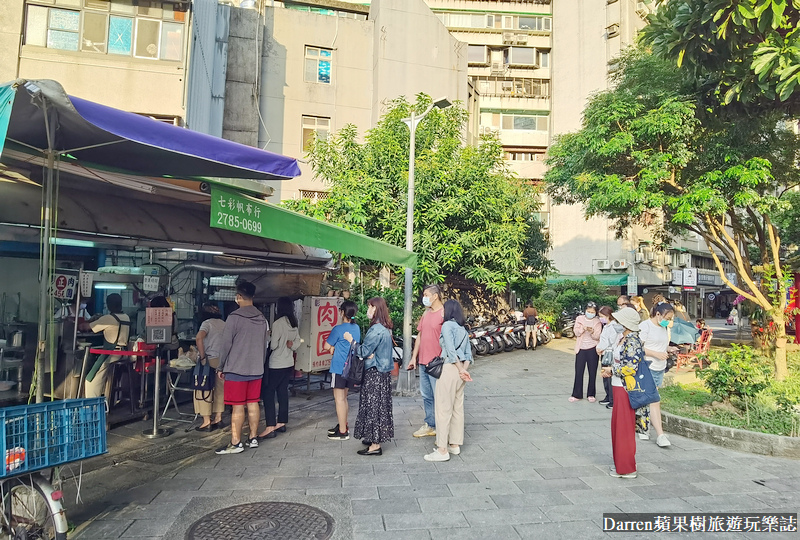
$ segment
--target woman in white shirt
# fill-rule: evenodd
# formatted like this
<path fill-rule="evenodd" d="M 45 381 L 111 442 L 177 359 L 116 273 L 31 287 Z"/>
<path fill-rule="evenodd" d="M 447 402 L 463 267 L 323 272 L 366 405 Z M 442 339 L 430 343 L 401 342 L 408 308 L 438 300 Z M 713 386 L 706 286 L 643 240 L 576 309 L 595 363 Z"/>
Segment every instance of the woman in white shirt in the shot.
<path fill-rule="evenodd" d="M 662 387 L 668 353 L 670 337 L 669 329 L 673 323 L 675 315 L 673 308 L 666 301 L 653 306 L 650 319 L 641 323 L 639 334 L 644 347 L 646 357 L 645 359 L 650 369 L 654 381 L 657 387 Z M 664 433 L 661 420 L 660 403 L 656 402 L 650 405 L 650 420 L 657 433 L 656 444 L 660 447 L 667 447 L 672 444 Z M 640 434 L 641 439 L 646 439 L 650 437 L 646 434 Z"/>
<path fill-rule="evenodd" d="M 219 342 L 224 330 L 225 324 L 217 306 L 213 304 L 205 304 L 202 309 L 202 322 L 196 337 L 196 342 L 199 354 L 197 361 L 206 361 L 211 368 L 218 369 L 219 365 Z M 215 387 L 211 392 L 195 391 L 193 400 L 195 413 L 201 416 L 203 420 L 202 424 L 194 429 L 198 431 L 209 432 L 223 427 L 222 422 L 222 414 L 224 410 L 224 380 L 215 376 Z M 210 421 L 213 413 L 214 421 Z"/>
<path fill-rule="evenodd" d="M 276 436 L 278 432 L 285 432 L 288 419 L 288 401 L 289 395 L 288 386 L 295 364 L 294 353 L 300 346 L 298 324 L 294 311 L 293 303 L 289 297 L 280 297 L 277 302 L 276 319 L 273 325 L 270 343 L 271 352 L 262 384 L 262 398 L 265 410 L 266 429 L 259 435 L 258 439 L 272 438 Z M 276 422 L 276 395 L 278 403 L 277 420 Z"/>

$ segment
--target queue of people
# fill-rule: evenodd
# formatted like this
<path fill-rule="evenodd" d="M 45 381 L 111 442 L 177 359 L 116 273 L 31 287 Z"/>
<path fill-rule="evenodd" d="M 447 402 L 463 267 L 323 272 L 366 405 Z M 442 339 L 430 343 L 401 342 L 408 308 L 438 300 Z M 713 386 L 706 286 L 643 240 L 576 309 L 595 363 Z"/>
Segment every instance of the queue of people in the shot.
<path fill-rule="evenodd" d="M 194 400 L 195 412 L 204 419 L 196 431 L 209 432 L 223 427 L 222 414 L 225 404 L 232 407 L 230 443 L 215 452 L 220 455 L 240 453 L 286 431 L 289 418 L 288 403 L 288 384 L 294 364 L 294 353 L 300 345 L 298 325 L 290 298 L 280 298 L 277 303 L 276 319 L 271 330 L 264 316 L 253 304 L 256 288 L 246 281 L 237 285 L 235 300 L 239 307 L 224 322 L 218 310 L 213 304 L 203 305 L 201 325 L 197 335 L 198 360 L 217 370 L 218 379 L 212 391 L 195 391 Z M 393 340 L 391 334 L 393 325 L 386 302 L 381 296 L 367 300 L 367 314 L 370 324 L 362 342 L 360 328 L 354 321 L 359 308 L 353 301 L 345 300 L 339 307 L 340 323 L 331 330 L 324 345 L 332 355 L 330 370 L 337 422 L 328 432 L 328 439 L 342 441 L 350 439 L 348 391 L 355 386 L 360 387 L 359 404 L 353 436 L 362 440 L 364 448 L 356 453 L 365 456 L 380 456 L 384 452 L 381 445 L 395 438 L 392 399 Z M 436 436 L 437 449 L 423 457 L 429 461 L 448 461 L 451 454 L 458 455 L 464 440 L 464 385 L 472 380 L 469 371 L 472 355 L 462 307 L 455 299 L 443 302 L 439 286 L 426 287 L 422 297 L 426 310 L 418 326 L 419 336 L 408 369 L 414 369 L 419 362 L 426 420 L 422 428 L 414 433 L 415 437 Z M 364 360 L 363 379 L 349 380 L 346 365 L 353 354 Z M 429 374 L 424 367 L 438 359 L 444 361 L 440 375 Z M 264 403 L 266 428 L 259 433 L 260 401 Z M 245 418 L 249 427 L 249 436 L 243 437 Z M 437 434 L 436 425 L 443 426 Z"/>

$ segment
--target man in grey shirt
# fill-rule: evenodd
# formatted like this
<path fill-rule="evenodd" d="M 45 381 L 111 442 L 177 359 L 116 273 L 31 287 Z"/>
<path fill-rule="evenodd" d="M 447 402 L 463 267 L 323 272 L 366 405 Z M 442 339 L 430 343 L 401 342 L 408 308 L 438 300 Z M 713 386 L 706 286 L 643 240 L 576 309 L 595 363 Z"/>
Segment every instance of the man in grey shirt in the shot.
<path fill-rule="evenodd" d="M 256 289 L 252 283 L 242 281 L 237 285 L 235 300 L 239 308 L 228 316 L 219 346 L 220 359 L 218 374 L 224 381 L 224 403 L 233 407 L 231 420 L 232 436 L 230 444 L 217 450 L 217 454 L 234 454 L 243 452 L 245 447 L 241 439 L 246 407 L 250 431 L 247 446 L 254 449 L 259 445 L 256 436 L 260 419 L 260 409 L 259 404 L 266 352 L 269 341 L 269 326 L 264 316 L 253 304 Z"/>

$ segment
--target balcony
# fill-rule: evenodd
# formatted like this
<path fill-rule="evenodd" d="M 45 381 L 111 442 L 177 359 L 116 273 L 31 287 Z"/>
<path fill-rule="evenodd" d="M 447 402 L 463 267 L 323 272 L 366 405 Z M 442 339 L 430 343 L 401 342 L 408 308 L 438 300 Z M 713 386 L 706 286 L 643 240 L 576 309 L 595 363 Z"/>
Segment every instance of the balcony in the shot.
<path fill-rule="evenodd" d="M 505 110 L 510 109 L 532 111 L 549 111 L 551 106 L 550 97 L 543 97 L 527 95 L 522 93 L 516 94 L 511 92 L 507 94 L 480 94 L 480 105 L 482 109 L 496 109 Z"/>

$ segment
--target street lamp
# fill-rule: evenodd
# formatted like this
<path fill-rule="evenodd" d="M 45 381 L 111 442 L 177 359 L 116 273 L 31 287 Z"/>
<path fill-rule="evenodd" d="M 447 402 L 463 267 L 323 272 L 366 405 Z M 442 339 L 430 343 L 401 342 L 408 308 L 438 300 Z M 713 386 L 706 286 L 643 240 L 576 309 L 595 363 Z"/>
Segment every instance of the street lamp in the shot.
<path fill-rule="evenodd" d="M 410 127 L 409 171 L 408 178 L 407 205 L 406 246 L 407 251 L 413 251 L 413 244 L 415 172 L 415 132 L 420 122 L 435 108 L 444 109 L 452 105 L 448 99 L 443 97 L 433 101 L 421 115 L 416 115 L 412 107 L 410 117 L 402 120 Z M 406 368 L 411 358 L 412 332 L 412 269 L 407 267 L 405 271 L 405 276 L 403 334 L 403 361 L 398 379 L 397 391 L 401 394 L 416 392 L 414 385 L 416 381 L 415 372 L 409 372 Z"/>

